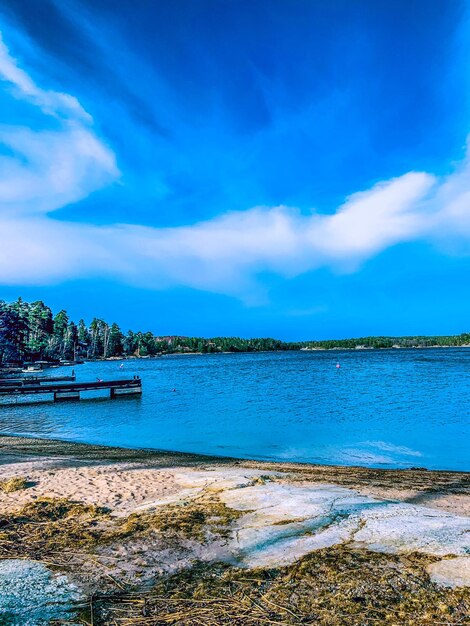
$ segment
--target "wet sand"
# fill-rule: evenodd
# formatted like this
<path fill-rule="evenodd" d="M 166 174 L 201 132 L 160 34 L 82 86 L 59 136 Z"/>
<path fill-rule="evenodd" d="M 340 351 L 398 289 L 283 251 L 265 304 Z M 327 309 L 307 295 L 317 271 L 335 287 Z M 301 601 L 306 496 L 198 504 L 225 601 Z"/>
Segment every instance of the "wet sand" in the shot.
<path fill-rule="evenodd" d="M 287 472 L 292 483 L 329 483 L 353 489 L 365 495 L 426 506 L 470 517 L 470 472 L 430 471 L 422 469 L 389 470 L 354 467 L 262 462 L 173 452 L 117 448 L 53 440 L 0 436 L 0 479 L 18 475 L 25 476 L 31 485 L 27 490 L 10 494 L 0 493 L 0 506 L 4 511 L 38 497 L 66 497 L 113 509 L 118 514 L 128 514 L 136 507 L 164 496 L 177 493 L 181 486 L 175 483 L 174 471 L 193 468 L 224 469 L 242 467 L 259 470 Z"/>

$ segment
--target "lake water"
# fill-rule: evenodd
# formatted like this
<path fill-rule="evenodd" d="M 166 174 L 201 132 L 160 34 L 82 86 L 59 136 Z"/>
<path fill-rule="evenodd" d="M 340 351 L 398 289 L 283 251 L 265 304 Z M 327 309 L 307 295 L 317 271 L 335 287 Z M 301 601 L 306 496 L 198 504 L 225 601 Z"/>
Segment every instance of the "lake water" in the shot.
<path fill-rule="evenodd" d="M 130 447 L 143 447 L 261 459 L 386 467 L 418 467 L 470 470 L 470 349 L 406 350 L 307 352 L 167 356 L 155 359 L 125 361 L 122 370 L 119 362 L 88 363 L 76 367 L 77 381 L 140 376 L 143 381 L 143 397 L 98 400 L 95 393 L 84 394 L 85 400 L 67 403 L 19 403 L 0 406 L 0 432 Z M 71 368 L 48 370 L 49 375 L 69 373 Z"/>

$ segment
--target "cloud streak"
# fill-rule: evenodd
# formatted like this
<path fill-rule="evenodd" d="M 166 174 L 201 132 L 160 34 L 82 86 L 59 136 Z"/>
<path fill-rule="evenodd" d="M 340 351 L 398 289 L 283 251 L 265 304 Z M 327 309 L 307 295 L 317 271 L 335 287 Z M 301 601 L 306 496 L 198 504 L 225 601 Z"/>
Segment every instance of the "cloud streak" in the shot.
<path fill-rule="evenodd" d="M 41 285 L 85 277 L 105 277 L 158 289 L 176 285 L 232 295 L 254 304 L 264 297 L 256 276 L 262 273 L 275 273 L 288 278 L 323 267 L 339 271 L 355 271 L 364 262 L 391 246 L 412 240 L 445 241 L 462 240 L 467 246 L 470 238 L 470 182 L 468 161 L 460 164 L 454 173 L 441 180 L 428 173 L 412 172 L 374 185 L 371 189 L 351 195 L 333 214 L 303 213 L 292 207 L 256 207 L 245 211 L 227 212 L 215 218 L 187 226 L 162 228 L 124 224 L 105 226 L 61 221 L 50 215 L 55 210 L 82 199 L 117 180 L 120 175 L 114 154 L 94 132 L 92 118 L 72 95 L 41 89 L 18 64 L 0 38 L 0 75 L 11 97 L 27 102 L 55 124 L 53 129 L 35 131 L 24 127 L 3 125 L 0 129 L 0 142 L 7 151 L 0 158 L 0 228 L 3 244 L 0 250 L 0 280 L 2 284 Z"/>
<path fill-rule="evenodd" d="M 0 146 L 6 154 L 0 156 L 0 214 L 8 217 L 28 214 L 47 213 L 86 197 L 92 192 L 115 180 L 119 174 L 114 155 L 93 132 L 91 116 L 84 110 L 76 98 L 68 94 L 40 88 L 25 71 L 21 69 L 13 58 L 0 35 L 0 79 L 12 98 L 31 104 L 51 127 L 36 131 L 24 126 L 0 125 Z"/>
<path fill-rule="evenodd" d="M 46 90 L 39 88 L 29 75 L 19 67 L 16 61 L 11 55 L 0 33 L 0 75 L 5 82 L 9 83 L 12 95 L 18 98 L 24 98 L 30 101 L 41 109 L 45 114 L 57 117 L 67 117 L 71 115 L 88 122 L 92 121 L 91 117 L 82 107 L 77 99 L 72 95 L 51 90 Z"/>

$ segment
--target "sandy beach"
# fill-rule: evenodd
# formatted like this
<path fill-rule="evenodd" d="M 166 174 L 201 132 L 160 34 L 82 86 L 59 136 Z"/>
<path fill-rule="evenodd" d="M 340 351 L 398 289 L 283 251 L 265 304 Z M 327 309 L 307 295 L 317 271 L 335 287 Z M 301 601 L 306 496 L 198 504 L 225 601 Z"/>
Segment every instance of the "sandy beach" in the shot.
<path fill-rule="evenodd" d="M 330 483 L 354 489 L 365 495 L 423 505 L 457 514 L 470 516 L 470 474 L 462 472 L 415 470 L 385 470 L 354 467 L 262 462 L 190 454 L 116 448 L 42 439 L 0 436 L 0 471 L 3 479 L 19 475 L 26 476 L 31 485 L 27 489 L 10 494 L 0 492 L 0 505 L 3 511 L 12 509 L 39 497 L 64 497 L 111 508 L 116 515 L 127 515 L 140 506 L 165 496 L 176 495 L 182 487 L 175 479 L 175 474 L 193 468 L 225 470 L 242 467 L 257 470 L 279 471 L 288 473 L 291 481 Z"/>
<path fill-rule="evenodd" d="M 182 600 L 176 601 L 177 589 L 192 593 L 194 585 L 201 586 L 202 597 L 206 599 L 204 623 L 283 623 L 341 624 L 346 614 L 351 624 L 466 624 L 470 579 L 470 473 L 437 472 L 420 469 L 396 470 L 254 462 L 186 454 L 114 448 L 19 437 L 0 437 L 0 500 L 1 519 L 0 554 L 11 588 L 11 563 L 39 564 L 47 569 L 35 574 L 47 581 L 48 589 L 59 580 L 58 597 L 69 584 L 68 607 L 82 607 L 72 618 L 61 616 L 62 623 L 119 624 L 202 623 L 193 602 L 191 612 Z M 56 616 L 40 610 L 33 619 L 26 594 L 0 610 L 27 613 L 33 621 L 12 623 L 42 624 Z M 241 587 L 257 608 L 242 614 L 231 611 L 226 595 Z M 216 574 L 221 585 L 215 602 L 208 580 Z M 297 577 L 289 598 L 279 599 L 285 592 L 285 578 Z M 308 582 L 309 606 L 301 606 L 299 591 Z M 253 580 L 259 576 L 272 578 L 269 592 Z M 375 587 L 366 582 L 365 571 L 374 572 Z M 23 480 L 16 490 L 7 489 L 13 478 Z M 333 593 L 345 597 L 327 609 Z M 363 599 L 355 602 L 351 594 Z"/>

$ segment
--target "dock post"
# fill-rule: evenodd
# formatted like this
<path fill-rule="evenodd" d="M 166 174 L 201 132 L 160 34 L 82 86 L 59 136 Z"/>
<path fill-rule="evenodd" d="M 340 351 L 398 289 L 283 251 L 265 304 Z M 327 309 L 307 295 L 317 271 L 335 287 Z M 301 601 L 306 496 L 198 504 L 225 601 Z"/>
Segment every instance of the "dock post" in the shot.
<path fill-rule="evenodd" d="M 110 388 L 110 398 L 113 399 L 117 397 L 129 395 L 142 395 L 142 385 L 137 385 L 139 386 L 134 386 L 126 388 Z"/>
<path fill-rule="evenodd" d="M 79 400 L 80 400 L 80 392 L 78 391 L 55 391 L 54 394 L 54 402 L 60 401 Z"/>

